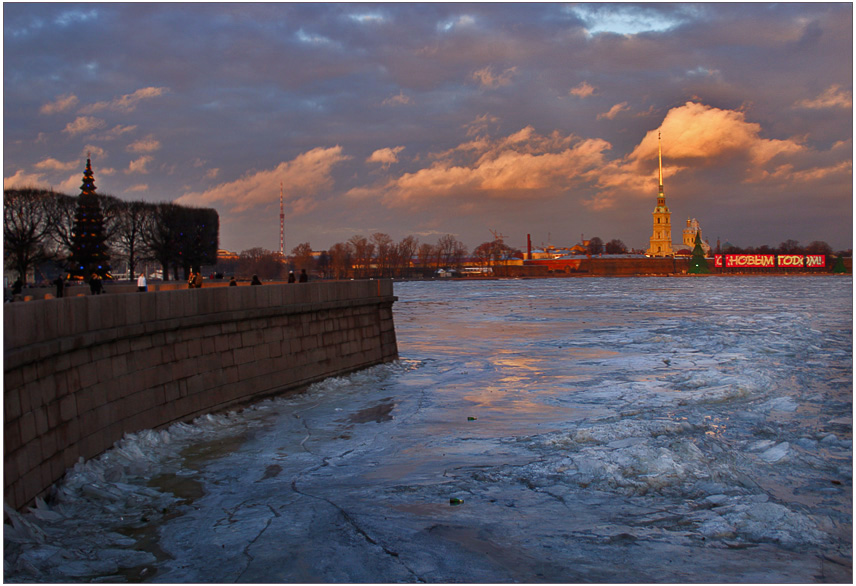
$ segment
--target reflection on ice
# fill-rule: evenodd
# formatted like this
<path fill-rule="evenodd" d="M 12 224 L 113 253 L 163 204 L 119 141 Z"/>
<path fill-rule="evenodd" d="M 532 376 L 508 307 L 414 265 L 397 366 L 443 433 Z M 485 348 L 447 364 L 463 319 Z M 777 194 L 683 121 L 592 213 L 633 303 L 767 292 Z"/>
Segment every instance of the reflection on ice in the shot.
<path fill-rule="evenodd" d="M 5 570 L 6 581 L 140 580 L 170 582 L 395 582 L 399 581 L 528 582 L 773 582 L 852 581 L 852 282 L 850 278 L 756 278 L 571 279 L 397 284 L 396 325 L 402 361 L 314 385 L 303 394 L 263 402 L 248 409 L 126 437 L 113 450 L 70 471 L 52 500 L 23 515 L 7 510 Z"/>

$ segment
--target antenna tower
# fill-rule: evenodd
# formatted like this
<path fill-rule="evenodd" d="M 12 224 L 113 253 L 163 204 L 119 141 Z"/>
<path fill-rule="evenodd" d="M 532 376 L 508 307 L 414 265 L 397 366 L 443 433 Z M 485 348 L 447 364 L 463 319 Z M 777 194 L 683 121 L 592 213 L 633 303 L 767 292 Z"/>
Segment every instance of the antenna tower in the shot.
<path fill-rule="evenodd" d="M 280 254 L 282 258 L 285 258 L 284 251 L 284 219 L 283 196 L 283 186 L 281 181 L 280 198 Z"/>

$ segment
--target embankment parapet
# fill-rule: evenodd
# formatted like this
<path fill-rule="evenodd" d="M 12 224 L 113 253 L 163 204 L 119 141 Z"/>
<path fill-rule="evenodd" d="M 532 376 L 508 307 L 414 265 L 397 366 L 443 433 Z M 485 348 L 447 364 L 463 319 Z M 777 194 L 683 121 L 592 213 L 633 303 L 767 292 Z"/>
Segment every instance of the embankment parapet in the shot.
<path fill-rule="evenodd" d="M 352 281 L 248 287 L 231 287 L 79 297 L 4 305 L 4 482 L 6 503 L 18 510 L 43 494 L 81 457 L 89 459 L 106 450 L 127 433 L 159 427 L 301 387 L 316 381 L 398 358 L 392 312 L 392 281 Z"/>

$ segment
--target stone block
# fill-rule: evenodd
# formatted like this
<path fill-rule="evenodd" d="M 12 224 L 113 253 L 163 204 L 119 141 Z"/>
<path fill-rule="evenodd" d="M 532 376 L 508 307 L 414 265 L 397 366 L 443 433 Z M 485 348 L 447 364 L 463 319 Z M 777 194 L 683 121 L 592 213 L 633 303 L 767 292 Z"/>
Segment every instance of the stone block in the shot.
<path fill-rule="evenodd" d="M 244 347 L 254 346 L 263 342 L 264 340 L 264 334 L 260 331 L 255 329 L 241 333 L 241 346 Z"/>
<path fill-rule="evenodd" d="M 235 364 L 240 365 L 248 363 L 254 360 L 255 356 L 254 350 L 251 346 L 246 348 L 239 348 L 234 351 L 234 356 Z"/>
<path fill-rule="evenodd" d="M 21 411 L 20 388 L 16 387 L 9 387 L 7 382 L 9 378 L 5 378 L 3 383 L 8 385 L 4 387 L 4 422 L 8 423 L 8 422 L 16 420 L 21 416 Z"/>
<path fill-rule="evenodd" d="M 199 339 L 192 339 L 187 342 L 188 356 L 191 360 L 192 359 L 202 355 L 202 348 L 201 343 Z"/>
<path fill-rule="evenodd" d="M 77 417 L 78 413 L 76 398 L 74 395 L 67 395 L 59 400 L 60 420 L 64 422 L 69 421 Z"/>

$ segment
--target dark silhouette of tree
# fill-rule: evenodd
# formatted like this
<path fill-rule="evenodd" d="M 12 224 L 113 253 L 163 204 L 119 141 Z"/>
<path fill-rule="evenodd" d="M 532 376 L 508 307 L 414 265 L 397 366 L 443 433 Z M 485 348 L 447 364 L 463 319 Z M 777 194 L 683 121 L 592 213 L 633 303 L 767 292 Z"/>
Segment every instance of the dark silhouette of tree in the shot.
<path fill-rule="evenodd" d="M 804 252 L 803 248 L 800 246 L 798 241 L 792 239 L 788 239 L 780 244 L 777 251 L 781 254 L 803 254 Z"/>
<path fill-rule="evenodd" d="M 605 252 L 608 254 L 623 254 L 627 252 L 627 247 L 620 239 L 614 239 L 605 245 Z"/>
<path fill-rule="evenodd" d="M 178 280 L 178 270 L 182 269 L 186 279 L 191 269 L 199 271 L 202 265 L 216 265 L 219 228 L 219 216 L 215 210 L 206 208 L 190 208 L 171 203 L 161 203 L 156 206 L 154 212 L 144 226 L 143 239 L 153 258 L 161 264 L 165 280 L 169 280 L 169 272 L 172 268 L 173 277 Z"/>
<path fill-rule="evenodd" d="M 448 234 L 439 239 L 437 244 L 438 262 L 438 268 L 455 269 L 460 269 L 467 252 L 466 246 L 452 235 Z"/>
<path fill-rule="evenodd" d="M 410 277 L 412 269 L 412 261 L 418 246 L 418 239 L 411 235 L 402 239 L 395 247 L 393 273 L 403 277 Z"/>
<path fill-rule="evenodd" d="M 377 276 L 382 278 L 391 276 L 390 267 L 393 261 L 391 257 L 394 250 L 394 242 L 388 234 L 378 232 L 371 235 L 371 241 L 375 248 L 375 263 L 376 269 L 374 273 Z"/>
<path fill-rule="evenodd" d="M 281 279 L 285 266 L 279 251 L 274 252 L 260 247 L 256 247 L 241 252 L 236 271 L 238 276 L 242 278 L 248 279 L 255 275 L 264 280 L 274 280 Z"/>
<path fill-rule="evenodd" d="M 587 247 L 588 254 L 594 256 L 602 253 L 604 248 L 602 240 L 598 237 L 594 237 L 589 240 Z"/>
<path fill-rule="evenodd" d="M 832 255 L 833 251 L 832 247 L 824 241 L 816 241 L 812 241 L 812 242 L 805 247 L 805 254 L 828 255 Z"/>
<path fill-rule="evenodd" d="M 337 279 L 344 279 L 349 277 L 352 273 L 352 262 L 353 248 L 350 242 L 340 243 L 334 244 L 329 250 L 331 276 Z"/>
<path fill-rule="evenodd" d="M 37 264 L 54 257 L 46 246 L 49 241 L 49 235 L 53 229 L 50 212 L 53 202 L 52 194 L 46 190 L 28 189 L 4 190 L 4 240 L 3 244 L 4 264 L 15 271 L 25 284 L 28 270 Z"/>
<path fill-rule="evenodd" d="M 125 203 L 117 214 L 117 219 L 113 237 L 115 252 L 127 261 L 130 278 L 134 279 L 137 274 L 137 266 L 139 262 L 147 258 L 150 253 L 145 241 L 144 236 L 149 224 L 153 221 L 156 207 L 155 205 L 139 201 Z"/>
<path fill-rule="evenodd" d="M 352 265 L 355 278 L 365 278 L 371 275 L 372 266 L 374 258 L 374 244 L 361 235 L 355 235 L 348 241 L 352 248 Z"/>

